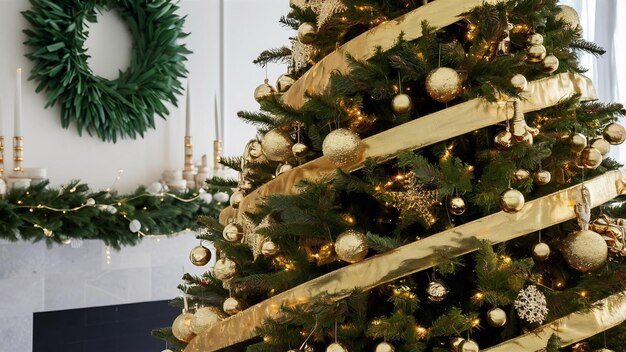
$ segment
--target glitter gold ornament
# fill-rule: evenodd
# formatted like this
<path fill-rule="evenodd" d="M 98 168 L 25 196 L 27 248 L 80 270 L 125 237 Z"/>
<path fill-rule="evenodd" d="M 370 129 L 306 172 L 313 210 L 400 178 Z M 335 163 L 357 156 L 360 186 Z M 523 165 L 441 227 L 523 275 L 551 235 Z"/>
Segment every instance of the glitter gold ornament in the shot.
<path fill-rule="evenodd" d="M 480 348 L 476 342 L 470 339 L 466 339 L 468 340 L 465 340 L 459 345 L 458 350 L 460 352 L 480 352 Z"/>
<path fill-rule="evenodd" d="M 430 303 L 440 303 L 444 301 L 449 293 L 449 289 L 445 286 L 443 282 L 435 280 L 429 283 L 426 289 L 426 293 L 427 299 Z"/>
<path fill-rule="evenodd" d="M 335 251 L 339 259 L 351 263 L 355 263 L 364 259 L 368 252 L 368 248 L 366 236 L 362 233 L 353 229 L 349 229 L 340 234 L 335 241 Z"/>
<path fill-rule="evenodd" d="M 530 172 L 526 170 L 522 169 L 517 169 L 513 174 L 513 179 L 518 182 L 527 180 L 530 176 Z"/>
<path fill-rule="evenodd" d="M 310 44 L 314 41 L 317 34 L 317 31 L 316 26 L 309 22 L 303 22 L 299 27 L 297 31 L 297 35 L 298 41 L 304 44 Z"/>
<path fill-rule="evenodd" d="M 495 307 L 488 311 L 486 315 L 488 324 L 492 326 L 497 328 L 501 327 L 505 325 L 507 321 L 507 316 L 505 312 L 501 308 Z"/>
<path fill-rule="evenodd" d="M 276 83 L 276 89 L 279 93 L 283 93 L 287 91 L 295 83 L 295 79 L 292 77 L 290 73 L 286 73 L 279 76 Z"/>
<path fill-rule="evenodd" d="M 448 209 L 451 214 L 456 215 L 462 215 L 466 210 L 466 203 L 462 197 L 457 196 L 450 198 L 450 199 L 448 203 Z"/>
<path fill-rule="evenodd" d="M 243 230 L 242 226 L 236 223 L 230 223 L 224 227 L 223 233 L 223 237 L 226 241 L 231 242 L 236 242 L 240 241 L 243 235 Z"/>
<path fill-rule="evenodd" d="M 362 150 L 361 141 L 360 137 L 354 132 L 345 128 L 341 128 L 333 131 L 327 135 L 323 142 L 322 147 L 323 155 L 327 157 L 331 162 L 337 166 L 344 166 L 355 162 L 360 158 Z"/>
<path fill-rule="evenodd" d="M 526 77 L 521 74 L 515 74 L 510 80 L 511 85 L 514 87 L 516 91 L 521 92 L 526 90 L 528 83 Z"/>
<path fill-rule="evenodd" d="M 544 185 L 548 184 L 551 180 L 551 175 L 549 171 L 545 170 L 540 170 L 534 173 L 533 174 L 533 180 L 535 184 L 540 185 Z"/>
<path fill-rule="evenodd" d="M 508 130 L 506 130 L 499 132 L 494 138 L 494 145 L 497 149 L 501 150 L 506 151 L 511 149 L 514 141 L 512 133 Z"/>
<path fill-rule="evenodd" d="M 540 62 L 544 60 L 546 56 L 546 48 L 542 45 L 531 45 L 527 50 L 527 61 L 531 62 L 536 63 Z"/>
<path fill-rule="evenodd" d="M 607 142 L 604 138 L 600 137 L 596 138 L 595 138 L 590 141 L 590 146 L 597 149 L 601 154 L 603 158 L 607 156 L 609 154 L 610 150 L 610 143 Z"/>
<path fill-rule="evenodd" d="M 231 297 L 229 297 L 224 301 L 223 306 L 223 311 L 229 315 L 233 315 L 237 314 L 243 310 L 243 305 L 238 299 Z"/>
<path fill-rule="evenodd" d="M 200 308 L 194 313 L 190 325 L 190 330 L 195 334 L 199 334 L 201 333 L 210 327 L 216 324 L 224 318 L 223 314 L 218 308 L 209 306 Z"/>
<path fill-rule="evenodd" d="M 450 344 L 449 342 L 451 352 L 459 352 L 459 345 L 466 340 L 461 337 L 457 336 L 450 339 Z"/>
<path fill-rule="evenodd" d="M 333 343 L 332 343 L 328 346 L 327 347 L 325 351 L 328 352 L 348 352 L 347 348 L 343 345 L 339 343 L 335 342 Z"/>
<path fill-rule="evenodd" d="M 532 33 L 528 38 L 527 43 L 532 46 L 533 45 L 542 45 L 544 41 L 544 39 L 542 35 L 538 33 Z"/>
<path fill-rule="evenodd" d="M 572 135 L 571 135 L 569 139 L 569 143 L 573 152 L 581 152 L 587 145 L 587 140 L 586 136 L 580 133 L 576 133 Z"/>
<path fill-rule="evenodd" d="M 267 241 L 264 241 L 261 248 L 261 252 L 264 256 L 269 257 L 276 255 L 279 251 L 279 247 L 274 242 L 270 240 L 265 240 Z"/>
<path fill-rule="evenodd" d="M 402 93 L 395 95 L 392 101 L 392 107 L 393 111 L 397 114 L 402 114 L 410 112 L 413 106 L 412 99 L 406 94 Z"/>
<path fill-rule="evenodd" d="M 532 252 L 532 256 L 535 261 L 544 261 L 548 259 L 552 250 L 550 248 L 546 243 L 540 242 L 533 247 Z"/>
<path fill-rule="evenodd" d="M 617 123 L 611 123 L 604 129 L 603 134 L 604 139 L 612 145 L 618 145 L 622 143 L 626 140 L 626 129 L 621 124 Z"/>
<path fill-rule="evenodd" d="M 239 191 L 236 191 L 231 195 L 230 200 L 230 205 L 235 209 L 237 209 L 238 208 L 240 203 L 243 199 L 244 197 L 243 193 Z"/>
<path fill-rule="evenodd" d="M 191 330 L 191 322 L 193 318 L 193 314 L 186 312 L 181 313 L 174 321 L 172 325 L 172 332 L 175 338 L 179 340 L 184 342 L 188 342 L 192 340 L 195 335 Z"/>
<path fill-rule="evenodd" d="M 565 5 L 558 5 L 561 11 L 556 15 L 556 19 L 562 21 L 571 28 L 578 31 L 582 31 L 582 27 L 580 25 L 580 19 L 578 14 L 575 9 L 569 6 Z"/>
<path fill-rule="evenodd" d="M 580 156 L 580 163 L 586 168 L 590 169 L 594 169 L 598 167 L 602 163 L 603 159 L 601 152 L 597 149 L 591 146 L 587 146 L 581 151 Z"/>
<path fill-rule="evenodd" d="M 502 210 L 508 213 L 515 213 L 519 211 L 523 208 L 525 201 L 523 194 L 517 190 L 512 188 L 509 188 L 503 192 L 500 196 L 500 206 Z"/>
<path fill-rule="evenodd" d="M 227 281 L 233 278 L 237 272 L 237 268 L 235 262 L 227 258 L 219 258 L 213 268 L 213 276 L 217 279 L 223 281 Z"/>
<path fill-rule="evenodd" d="M 382 342 L 378 344 L 375 349 L 375 352 L 395 352 L 395 347 L 390 343 L 386 342 Z"/>
<path fill-rule="evenodd" d="M 445 103 L 451 101 L 460 95 L 462 88 L 462 80 L 460 75 L 453 69 L 445 67 L 441 67 L 433 70 L 427 75 L 425 85 L 428 95 L 434 100 Z"/>
<path fill-rule="evenodd" d="M 271 161 L 286 162 L 292 155 L 292 150 L 291 150 L 293 142 L 288 134 L 278 129 L 272 129 L 265 134 L 262 140 L 261 144 L 264 155 Z"/>
<path fill-rule="evenodd" d="M 298 158 L 302 158 L 306 156 L 309 150 L 308 146 L 302 143 L 297 143 L 292 146 L 292 153 L 294 157 Z"/>
<path fill-rule="evenodd" d="M 553 55 L 549 55 L 544 58 L 543 63 L 543 68 L 544 72 L 551 73 L 555 72 L 558 69 L 559 65 L 559 61 L 557 57 Z"/>
<path fill-rule="evenodd" d="M 196 266 L 203 266 L 207 264 L 210 260 L 211 258 L 211 253 L 209 249 L 208 248 L 201 245 L 198 245 L 192 249 L 190 253 L 189 258 L 192 264 Z"/>
<path fill-rule="evenodd" d="M 563 242 L 562 254 L 569 265 L 582 272 L 585 272 L 599 268 L 606 263 L 608 252 L 608 247 L 605 241 L 601 235 L 591 230 L 581 230 L 570 233 Z"/>
<path fill-rule="evenodd" d="M 260 85 L 255 89 L 254 93 L 254 97 L 257 102 L 259 102 L 263 100 L 272 96 L 276 91 L 269 83 L 269 79 L 265 79 L 263 84 Z"/>

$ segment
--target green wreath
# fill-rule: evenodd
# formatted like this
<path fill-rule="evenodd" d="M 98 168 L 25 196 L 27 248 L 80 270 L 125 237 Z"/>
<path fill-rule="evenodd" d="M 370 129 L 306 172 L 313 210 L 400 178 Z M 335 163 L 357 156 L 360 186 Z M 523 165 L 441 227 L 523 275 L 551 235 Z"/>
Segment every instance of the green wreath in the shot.
<path fill-rule="evenodd" d="M 29 37 L 24 43 L 34 48 L 26 57 L 36 62 L 29 77 L 39 82 L 37 92 L 45 90 L 47 94 L 47 108 L 59 102 L 61 107 L 61 124 L 66 129 L 71 123 L 75 122 L 79 135 L 84 129 L 91 135 L 95 134 L 102 140 L 116 142 L 117 138 L 143 136 L 148 127 L 155 128 L 154 114 L 165 118 L 169 113 L 164 102 L 177 103 L 176 95 L 181 94 L 182 86 L 178 79 L 187 75 L 187 71 L 184 65 L 185 55 L 191 53 L 184 45 L 176 42 L 188 35 L 183 32 L 184 18 L 175 14 L 179 7 L 166 0 L 54 0 L 30 0 L 32 8 L 22 13 L 32 27 L 23 31 Z M 94 75 L 88 64 L 84 43 L 88 35 L 86 21 L 96 22 L 97 11 L 116 10 L 129 26 L 134 43 L 129 67 L 113 81 Z"/>

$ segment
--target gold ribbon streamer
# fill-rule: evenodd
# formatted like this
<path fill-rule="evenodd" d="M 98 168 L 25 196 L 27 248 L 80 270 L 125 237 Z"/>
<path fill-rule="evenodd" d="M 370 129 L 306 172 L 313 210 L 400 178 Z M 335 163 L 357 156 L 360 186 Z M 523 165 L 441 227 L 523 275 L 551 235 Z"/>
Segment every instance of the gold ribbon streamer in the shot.
<path fill-rule="evenodd" d="M 390 159 L 403 150 L 414 150 L 457 136 L 504 121 L 507 115 L 512 116 L 511 103 L 506 108 L 496 103 L 491 103 L 481 98 L 477 98 L 425 116 L 380 133 L 363 140 L 364 152 L 361 158 L 353 164 L 343 168 L 347 171 L 353 171 L 361 167 L 366 158 L 370 157 L 382 161 Z M 535 111 L 556 105 L 562 100 L 575 94 L 581 94 L 581 99 L 586 100 L 598 99 L 591 80 L 584 76 L 570 73 L 563 73 L 547 78 L 530 82 L 521 102 L 521 108 L 523 112 Z M 240 204 L 238 212 L 253 211 L 262 197 L 272 194 L 295 194 L 294 185 L 301 179 L 317 180 L 334 172 L 337 168 L 325 157 L 321 157 L 284 173 L 247 195 Z M 237 209 L 227 208 L 220 215 L 220 222 L 227 224 L 229 219 L 238 217 Z M 436 0 L 435 4 L 443 0 Z"/>
<path fill-rule="evenodd" d="M 429 25 L 438 29 L 459 21 L 459 15 L 476 7 L 488 3 L 495 4 L 505 0 L 438 0 L 422 6 L 398 18 L 376 27 L 358 36 L 328 55 L 310 69 L 293 84 L 283 97 L 283 102 L 297 109 L 304 104 L 306 94 L 318 94 L 324 91 L 328 84 L 331 73 L 337 71 L 345 74 L 350 70 L 346 59 L 348 54 L 359 60 L 367 60 L 374 55 L 376 47 L 380 47 L 385 51 L 393 47 L 402 32 L 406 40 L 411 41 L 422 36 L 422 22 L 426 20 Z"/>
<path fill-rule="evenodd" d="M 512 339 L 490 348 L 482 350 L 484 352 L 518 352 L 545 351 L 547 342 L 552 334 L 558 335 L 562 340 L 561 348 L 567 346 L 600 333 L 618 325 L 626 320 L 626 291 L 624 291 L 594 303 L 594 308 L 585 312 L 576 312 L 542 326 L 522 336 Z"/>
<path fill-rule="evenodd" d="M 582 191 L 580 184 L 528 202 L 520 212 L 513 214 L 499 212 L 439 233 L 384 253 L 334 271 L 290 289 L 255 305 L 213 326 L 192 340 L 185 352 L 214 351 L 243 341 L 255 336 L 255 329 L 263 324 L 266 320 L 280 317 L 280 306 L 292 306 L 308 302 L 324 293 L 336 294 L 357 288 L 367 290 L 434 266 L 438 261 L 437 251 L 444 250 L 452 256 L 460 256 L 479 249 L 479 240 L 486 240 L 493 244 L 504 242 L 547 227 L 557 224 L 575 217 L 574 205 L 576 197 Z M 590 191 L 592 207 L 600 205 L 626 192 L 626 169 L 610 172 L 586 182 L 585 185 Z"/>

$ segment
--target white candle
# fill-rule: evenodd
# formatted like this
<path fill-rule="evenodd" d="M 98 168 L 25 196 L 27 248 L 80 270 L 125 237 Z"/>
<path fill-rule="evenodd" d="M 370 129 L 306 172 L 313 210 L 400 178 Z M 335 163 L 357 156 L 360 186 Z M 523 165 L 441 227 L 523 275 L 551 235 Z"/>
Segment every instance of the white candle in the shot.
<path fill-rule="evenodd" d="M 217 140 L 221 140 L 220 120 L 220 118 L 218 110 L 218 105 L 217 94 L 215 93 L 214 107 L 215 113 L 215 139 Z"/>
<path fill-rule="evenodd" d="M 190 92 L 189 79 L 187 80 L 186 95 L 186 118 L 185 133 L 187 136 L 191 136 L 191 110 L 190 105 L 191 107 L 190 98 Z"/>
<path fill-rule="evenodd" d="M 22 68 L 18 68 L 16 71 L 16 84 L 14 114 L 14 136 L 21 136 L 21 134 L 22 105 L 21 79 Z"/>
<path fill-rule="evenodd" d="M 0 137 L 3 136 L 3 124 L 2 107 L 2 102 L 0 99 Z"/>

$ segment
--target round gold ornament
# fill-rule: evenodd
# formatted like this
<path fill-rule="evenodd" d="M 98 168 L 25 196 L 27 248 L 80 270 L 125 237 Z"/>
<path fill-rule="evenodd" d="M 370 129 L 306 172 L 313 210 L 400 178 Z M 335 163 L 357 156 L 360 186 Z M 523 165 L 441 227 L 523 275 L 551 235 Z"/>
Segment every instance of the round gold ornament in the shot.
<path fill-rule="evenodd" d="M 587 145 L 587 140 L 586 136 L 580 133 L 576 133 L 572 135 L 571 135 L 569 139 L 569 143 L 573 152 L 581 152 Z"/>
<path fill-rule="evenodd" d="M 500 196 L 500 201 L 499 201 L 501 209 L 505 212 L 510 213 L 515 213 L 519 211 L 523 208 L 525 201 L 523 194 L 517 190 L 512 188 L 509 188 L 503 192 Z"/>
<path fill-rule="evenodd" d="M 243 306 L 240 301 L 235 298 L 231 297 L 229 297 L 224 301 L 223 306 L 223 311 L 229 315 L 233 315 L 237 314 L 243 310 Z"/>
<path fill-rule="evenodd" d="M 276 88 L 279 93 L 283 93 L 287 91 L 295 82 L 295 79 L 288 73 L 286 73 L 279 76 L 276 83 Z"/>
<path fill-rule="evenodd" d="M 276 91 L 269 83 L 269 79 L 265 79 L 263 84 L 260 85 L 255 89 L 254 93 L 254 97 L 257 102 L 259 102 L 263 100 L 272 96 Z"/>
<path fill-rule="evenodd" d="M 427 75 L 425 85 L 428 95 L 434 100 L 445 103 L 450 101 L 459 96 L 462 90 L 462 80 L 458 72 L 453 69 L 445 67 L 441 67 L 433 70 Z"/>
<path fill-rule="evenodd" d="M 608 251 L 608 247 L 605 241 L 601 235 L 593 231 L 587 230 L 583 230 L 570 233 L 563 242 L 562 254 L 569 265 L 582 272 L 585 272 L 596 269 L 604 265 L 607 259 Z"/>
<path fill-rule="evenodd" d="M 303 22 L 299 27 L 297 31 L 297 37 L 300 42 L 304 44 L 310 44 L 314 41 L 317 34 L 317 30 L 314 24 L 313 24 L 309 22 Z"/>
<path fill-rule="evenodd" d="M 465 340 L 459 345 L 458 350 L 460 352 L 480 352 L 480 348 L 476 342 L 470 339 L 466 339 L 468 340 Z"/>
<path fill-rule="evenodd" d="M 533 45 L 542 45 L 544 41 L 544 39 L 542 35 L 538 33 L 532 33 L 528 38 L 527 43 L 532 46 Z"/>
<path fill-rule="evenodd" d="M 521 74 L 515 74 L 510 80 L 510 82 L 515 89 L 516 91 L 521 92 L 525 90 L 526 90 L 528 83 L 527 79 Z"/>
<path fill-rule="evenodd" d="M 513 179 L 518 182 L 527 180 L 530 176 L 530 172 L 528 170 L 522 169 L 517 169 L 513 174 Z"/>
<path fill-rule="evenodd" d="M 462 215 L 466 210 L 466 203 L 462 197 L 457 196 L 450 198 L 450 199 L 448 203 L 448 209 L 451 214 L 456 215 Z"/>
<path fill-rule="evenodd" d="M 278 129 L 272 129 L 265 134 L 261 143 L 263 152 L 267 158 L 272 161 L 285 162 L 292 156 L 292 140 L 288 134 Z"/>
<path fill-rule="evenodd" d="M 364 259 L 368 252 L 368 246 L 366 236 L 362 233 L 353 229 L 349 229 L 340 234 L 336 239 L 334 247 L 336 255 L 342 260 L 351 263 L 355 263 Z"/>
<path fill-rule="evenodd" d="M 322 149 L 323 155 L 327 157 L 331 162 L 337 166 L 342 166 L 350 164 L 358 160 L 362 150 L 360 137 L 354 132 L 345 128 L 341 128 L 333 131 L 327 135 L 323 142 Z"/>
<path fill-rule="evenodd" d="M 217 279 L 223 281 L 227 281 L 233 278 L 237 272 L 237 267 L 235 262 L 227 258 L 219 258 L 213 268 L 213 276 Z"/>
<path fill-rule="evenodd" d="M 580 161 L 582 165 L 586 168 L 590 169 L 594 169 L 598 167 L 602 163 L 603 159 L 601 152 L 597 149 L 591 146 L 587 146 L 581 151 L 580 156 Z"/>
<path fill-rule="evenodd" d="M 540 242 L 533 247 L 532 252 L 532 256 L 535 261 L 544 261 L 548 259 L 552 250 L 550 248 L 546 243 Z"/>
<path fill-rule="evenodd" d="M 545 170 L 540 170 L 534 173 L 533 174 L 533 180 L 535 184 L 540 185 L 544 185 L 548 184 L 551 180 L 551 175 L 549 171 Z"/>
<path fill-rule="evenodd" d="M 555 72 L 558 69 L 559 65 L 559 61 L 557 57 L 553 55 L 549 55 L 544 58 L 543 64 L 544 72 L 551 73 Z"/>
<path fill-rule="evenodd" d="M 410 112 L 413 106 L 412 99 L 406 94 L 402 93 L 395 95 L 392 101 L 392 107 L 393 111 L 397 114 L 402 114 Z"/>
<path fill-rule="evenodd" d="M 207 264 L 210 260 L 211 258 L 211 253 L 209 249 L 208 248 L 201 245 L 198 245 L 192 249 L 190 253 L 189 258 L 192 264 L 196 266 L 203 266 Z"/>
<path fill-rule="evenodd" d="M 244 197 L 243 193 L 239 191 L 236 191 L 231 195 L 230 200 L 230 205 L 235 209 L 237 209 L 239 206 Z"/>
<path fill-rule="evenodd" d="M 595 352 L 614 352 L 614 351 L 607 348 L 603 348 L 599 349 L 593 351 Z"/>
<path fill-rule="evenodd" d="M 558 7 L 562 10 L 556 16 L 556 20 L 562 20 L 567 25 L 573 29 L 578 31 L 582 31 L 582 27 L 580 25 L 580 19 L 578 14 L 575 9 L 569 6 L 565 5 L 559 5 Z"/>
<path fill-rule="evenodd" d="M 459 352 L 459 345 L 466 340 L 461 337 L 457 336 L 450 339 L 450 344 L 449 342 L 451 352 Z"/>
<path fill-rule="evenodd" d="M 500 131 L 494 138 L 494 145 L 497 149 L 505 151 L 509 150 L 512 148 L 514 140 L 513 134 L 509 131 L 507 130 L 503 130 L 505 131 Z"/>
<path fill-rule="evenodd" d="M 248 153 L 248 154 L 252 159 L 256 159 L 262 156 L 263 154 L 261 142 L 257 140 L 253 140 L 248 143 L 246 149 Z"/>
<path fill-rule="evenodd" d="M 531 45 L 527 50 L 527 61 L 531 62 L 536 63 L 540 62 L 544 60 L 546 56 L 546 48 L 542 45 Z"/>
<path fill-rule="evenodd" d="M 261 252 L 264 256 L 269 257 L 276 255 L 279 251 L 279 246 L 274 243 L 274 242 L 270 240 L 265 240 L 262 245 Z"/>
<path fill-rule="evenodd" d="M 277 168 L 275 174 L 277 176 L 282 174 L 294 168 L 293 167 L 293 166 L 289 164 L 280 164 Z"/>
<path fill-rule="evenodd" d="M 490 326 L 498 328 L 503 326 L 506 324 L 507 320 L 507 316 L 505 312 L 500 308 L 496 307 L 491 309 L 486 313 L 487 321 Z"/>
<path fill-rule="evenodd" d="M 610 151 L 610 143 L 603 138 L 601 137 L 597 137 L 599 138 L 595 138 L 590 141 L 590 146 L 597 149 L 601 154 L 604 157 L 606 157 Z"/>
<path fill-rule="evenodd" d="M 347 348 L 343 345 L 339 343 L 335 342 L 333 343 L 332 343 L 328 346 L 327 347 L 325 351 L 328 352 L 348 352 Z"/>
<path fill-rule="evenodd" d="M 390 343 L 386 342 L 382 342 L 378 344 L 375 349 L 375 352 L 395 352 L 395 347 Z"/>
<path fill-rule="evenodd" d="M 172 332 L 175 338 L 179 340 L 184 342 L 188 342 L 192 340 L 195 335 L 191 330 L 191 322 L 193 318 L 193 314 L 186 312 L 181 313 L 174 321 L 172 325 Z"/>
<path fill-rule="evenodd" d="M 429 282 L 426 291 L 427 300 L 431 303 L 440 303 L 444 301 L 449 293 L 449 289 L 445 286 L 443 282 L 436 280 Z"/>
<path fill-rule="evenodd" d="M 309 150 L 308 146 L 302 143 L 297 143 L 292 146 L 292 153 L 294 157 L 298 158 L 302 158 L 306 156 Z"/>
<path fill-rule="evenodd" d="M 195 334 L 200 334 L 211 326 L 216 324 L 223 319 L 223 314 L 218 308 L 209 306 L 200 308 L 194 313 L 190 325 L 190 330 Z"/>
<path fill-rule="evenodd" d="M 621 124 L 617 123 L 611 123 L 604 129 L 603 134 L 604 139 L 612 145 L 618 145 L 622 143 L 626 140 L 626 129 Z"/>
<path fill-rule="evenodd" d="M 243 236 L 243 230 L 242 226 L 236 223 L 231 223 L 227 225 L 226 225 L 223 231 L 223 237 L 226 241 L 231 242 L 236 242 L 240 241 Z"/>

